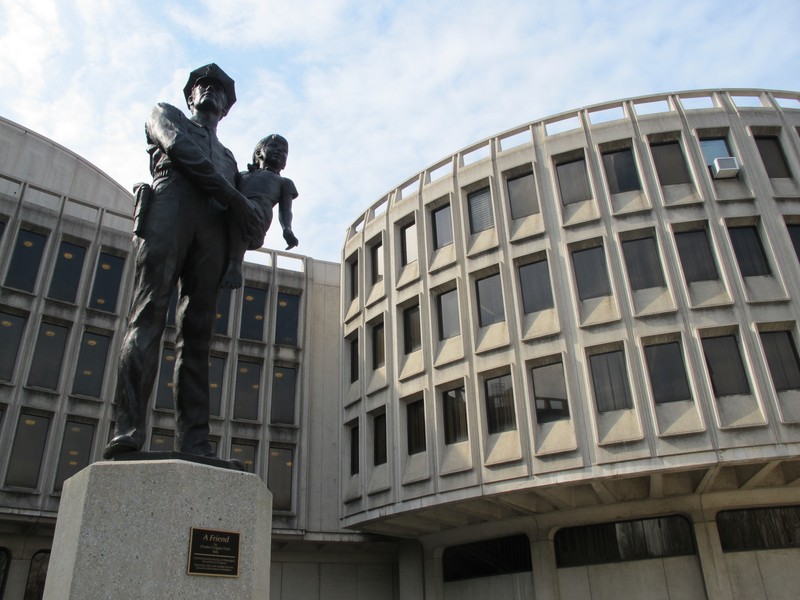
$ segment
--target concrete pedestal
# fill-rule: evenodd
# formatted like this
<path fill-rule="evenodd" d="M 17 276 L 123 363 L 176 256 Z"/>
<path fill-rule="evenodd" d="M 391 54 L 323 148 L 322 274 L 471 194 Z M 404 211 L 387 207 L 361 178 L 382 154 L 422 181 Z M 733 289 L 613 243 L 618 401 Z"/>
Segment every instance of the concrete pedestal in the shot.
<path fill-rule="evenodd" d="M 267 599 L 269 595 L 270 554 L 272 495 L 257 475 L 177 460 L 159 461 L 102 462 L 91 465 L 67 481 L 62 495 L 44 595 L 45 600 L 114 600 L 158 598 L 181 599 Z M 238 577 L 187 575 L 191 528 L 239 533 Z"/>

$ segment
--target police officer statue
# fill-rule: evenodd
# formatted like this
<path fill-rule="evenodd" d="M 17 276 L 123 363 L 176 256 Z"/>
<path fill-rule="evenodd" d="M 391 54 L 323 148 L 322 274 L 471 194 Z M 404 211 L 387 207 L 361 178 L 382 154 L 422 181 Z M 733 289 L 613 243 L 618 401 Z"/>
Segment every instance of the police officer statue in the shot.
<path fill-rule="evenodd" d="M 145 125 L 153 184 L 138 188 L 135 216 L 135 290 L 129 322 L 122 344 L 115 398 L 116 433 L 102 454 L 107 460 L 120 453 L 142 450 L 145 441 L 148 404 L 159 364 L 160 345 L 173 288 L 178 290 L 176 354 L 173 385 L 176 417 L 175 451 L 203 456 L 214 456 L 208 439 L 209 425 L 209 349 L 219 287 L 228 256 L 227 221 L 232 218 L 247 238 L 258 234 L 254 211 L 236 187 L 237 165 L 231 152 L 221 144 L 216 135 L 217 124 L 235 102 L 234 81 L 213 62 L 192 72 L 183 92 L 192 115 L 189 119 L 176 107 L 159 102 Z"/>

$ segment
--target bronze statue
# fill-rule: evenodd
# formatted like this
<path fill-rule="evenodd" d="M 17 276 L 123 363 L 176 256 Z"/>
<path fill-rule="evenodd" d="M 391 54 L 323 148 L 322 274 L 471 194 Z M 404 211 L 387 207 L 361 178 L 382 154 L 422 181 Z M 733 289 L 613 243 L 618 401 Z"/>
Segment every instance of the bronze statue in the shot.
<path fill-rule="evenodd" d="M 115 398 L 116 433 L 103 452 L 105 458 L 142 449 L 146 438 L 147 406 L 159 366 L 160 346 L 172 290 L 178 288 L 176 356 L 174 382 L 176 421 L 175 450 L 201 456 L 214 456 L 208 440 L 209 400 L 208 368 L 210 339 L 216 311 L 216 301 L 228 254 L 228 221 L 234 222 L 241 238 L 251 240 L 261 234 L 258 214 L 237 187 L 237 165 L 232 153 L 219 142 L 216 132 L 218 122 L 236 101 L 234 81 L 213 62 L 192 72 L 183 91 L 192 116 L 188 118 L 176 107 L 159 102 L 145 125 L 153 184 L 138 186 L 134 223 L 136 265 L 133 305 L 122 344 Z"/>

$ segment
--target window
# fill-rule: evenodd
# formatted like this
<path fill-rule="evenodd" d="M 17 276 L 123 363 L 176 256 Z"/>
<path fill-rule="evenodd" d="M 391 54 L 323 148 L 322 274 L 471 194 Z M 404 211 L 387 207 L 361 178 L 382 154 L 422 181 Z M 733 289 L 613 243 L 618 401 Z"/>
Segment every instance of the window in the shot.
<path fill-rule="evenodd" d="M 351 477 L 359 473 L 359 430 L 358 421 L 356 420 L 347 426 L 349 433 L 349 442 L 350 440 L 349 448 L 350 454 L 349 456 L 350 472 Z"/>
<path fill-rule="evenodd" d="M 582 157 L 579 159 L 556 164 L 556 172 L 561 200 L 562 204 L 566 206 L 588 200 L 592 198 L 592 194 L 587 172 L 585 159 Z"/>
<path fill-rule="evenodd" d="M 241 314 L 240 337 L 246 339 L 259 341 L 263 340 L 264 319 L 266 303 L 266 289 L 244 286 L 243 291 Z"/>
<path fill-rule="evenodd" d="M 482 231 L 490 229 L 494 227 L 494 223 L 492 203 L 490 188 L 485 186 L 485 188 L 472 192 L 467 195 L 467 200 L 471 233 L 476 234 Z"/>
<path fill-rule="evenodd" d="M 790 331 L 762 331 L 760 335 L 772 379 L 776 390 L 780 391 L 800 389 L 800 360 Z"/>
<path fill-rule="evenodd" d="M 465 389 L 464 386 L 442 392 L 442 401 L 444 428 L 444 438 L 447 445 L 463 442 L 468 440 L 468 433 L 467 414 Z"/>
<path fill-rule="evenodd" d="M 373 465 L 378 466 L 387 463 L 387 440 L 386 415 L 385 412 L 377 414 L 373 417 Z"/>
<path fill-rule="evenodd" d="M 28 385 L 45 389 L 56 390 L 58 387 L 65 348 L 69 332 L 67 327 L 46 322 L 42 322 L 40 328 L 28 378 Z"/>
<path fill-rule="evenodd" d="M 443 581 L 448 582 L 491 576 L 505 575 L 532 571 L 531 546 L 529 539 L 524 533 L 512 536 L 479 541 L 446 548 L 442 554 Z"/>
<path fill-rule="evenodd" d="M 648 519 L 611 523 L 606 523 L 565 528 L 558 531 L 554 538 L 557 566 L 560 568 L 675 556 L 692 555 L 696 553 L 691 523 L 685 518 L 675 515 Z"/>
<path fill-rule="evenodd" d="M 34 489 L 38 487 L 38 481 L 50 423 L 49 417 L 29 413 L 22 411 L 18 421 L 5 482 L 6 486 Z"/>
<path fill-rule="evenodd" d="M 48 295 L 51 298 L 67 302 L 74 303 L 76 298 L 87 248 L 63 240 L 60 245 L 55 267 L 50 284 Z"/>
<path fill-rule="evenodd" d="M 43 598 L 45 584 L 50 556 L 50 551 L 39 551 L 33 555 L 28 573 L 25 590 L 24 600 L 38 600 Z"/>
<path fill-rule="evenodd" d="M 750 551 L 800 547 L 800 506 L 777 507 L 720 511 L 716 519 L 719 536 L 723 552 Z"/>
<path fill-rule="evenodd" d="M 539 261 L 519 266 L 518 272 L 523 302 L 523 310 L 525 314 L 530 314 L 555 307 L 553 297 L 547 259 L 543 259 Z"/>
<path fill-rule="evenodd" d="M 511 374 L 506 374 L 500 376 L 486 379 L 484 383 L 488 433 L 494 434 L 512 430 L 516 430 L 515 412 Z"/>
<path fill-rule="evenodd" d="M 372 266 L 372 281 L 373 285 L 383 280 L 384 274 L 384 255 L 383 244 L 379 241 L 371 246 L 370 250 Z"/>
<path fill-rule="evenodd" d="M 675 233 L 675 239 L 681 263 L 687 283 L 718 280 L 719 276 L 707 233 L 705 229 Z"/>
<path fill-rule="evenodd" d="M 176 358 L 176 353 L 174 349 L 165 346 L 162 351 L 161 361 L 159 373 L 158 385 L 156 390 L 155 409 L 174 410 L 175 406 L 174 395 L 173 391 L 174 387 L 174 369 Z"/>
<path fill-rule="evenodd" d="M 348 340 L 350 364 L 350 382 L 353 383 L 359 380 L 359 356 L 358 335 L 353 335 L 351 339 Z"/>
<path fill-rule="evenodd" d="M 385 340 L 384 325 L 382 322 L 372 326 L 372 364 L 374 370 L 385 366 Z"/>
<path fill-rule="evenodd" d="M 757 228 L 753 226 L 744 226 L 742 227 L 729 227 L 728 230 L 742 277 L 755 276 L 767 276 L 772 274 Z"/>
<path fill-rule="evenodd" d="M 293 449 L 290 447 L 286 447 L 275 445 L 270 445 L 269 452 L 268 472 L 267 485 L 272 494 L 272 506 L 273 510 L 284 511 L 290 511 L 292 507 L 292 482 L 293 460 Z"/>
<path fill-rule="evenodd" d="M 66 423 L 59 457 L 59 461 L 53 490 L 58 493 L 62 490 L 64 481 L 74 475 L 89 464 L 91 459 L 91 450 L 94 433 L 94 425 L 89 424 L 69 419 Z"/>
<path fill-rule="evenodd" d="M 234 400 L 234 410 L 233 419 L 258 420 L 258 415 L 261 366 L 258 362 L 240 359 L 237 365 L 237 373 L 236 386 Z"/>
<path fill-rule="evenodd" d="M 477 299 L 479 311 L 479 326 L 484 327 L 505 320 L 503 302 L 501 281 L 498 273 L 476 280 Z"/>
<path fill-rule="evenodd" d="M 173 452 L 175 449 L 175 440 L 174 433 L 169 430 L 158 430 L 154 429 L 151 434 L 149 450 L 152 452 Z"/>
<path fill-rule="evenodd" d="M 691 183 L 691 178 L 688 171 L 679 142 L 677 140 L 663 143 L 651 145 L 651 150 L 656 169 L 661 186 L 665 186 L 677 184 Z"/>
<path fill-rule="evenodd" d="M 572 258 L 579 298 L 582 301 L 611 295 L 611 288 L 602 245 L 586 249 L 572 252 Z"/>
<path fill-rule="evenodd" d="M 109 336 L 85 331 L 82 340 L 71 393 L 100 399 L 101 396 L 109 344 Z"/>
<path fill-rule="evenodd" d="M 349 299 L 352 301 L 358 298 L 359 290 L 358 279 L 359 273 L 357 256 L 353 256 L 347 263 L 350 287 L 350 292 Z"/>
<path fill-rule="evenodd" d="M 5 281 L 6 286 L 26 291 L 33 292 L 45 246 L 48 236 L 20 228 Z"/>
<path fill-rule="evenodd" d="M 687 378 L 681 346 L 677 340 L 665 343 L 646 345 L 644 350 L 653 397 L 656 404 L 660 404 L 679 401 L 691 400 L 692 396 Z"/>
<path fill-rule="evenodd" d="M 230 457 L 240 461 L 244 466 L 246 471 L 254 474 L 256 466 L 256 453 L 258 442 L 254 440 L 240 440 L 234 439 L 231 444 Z"/>
<path fill-rule="evenodd" d="M 536 196 L 533 172 L 507 179 L 507 188 L 511 218 L 516 220 L 530 215 L 539 213 L 539 208 Z"/>
<path fill-rule="evenodd" d="M 710 168 L 712 167 L 716 158 L 725 158 L 733 156 L 729 148 L 725 138 L 706 138 L 699 141 L 706 165 Z"/>
<path fill-rule="evenodd" d="M 557 362 L 531 368 L 536 419 L 539 424 L 566 419 L 570 416 L 563 365 L 561 359 Z"/>
<path fill-rule="evenodd" d="M 792 176 L 788 166 L 783 152 L 778 137 L 774 136 L 755 136 L 755 141 L 765 168 L 769 178 L 788 178 Z"/>
<path fill-rule="evenodd" d="M 620 349 L 590 356 L 590 367 L 597 410 L 602 413 L 609 411 L 631 409 L 633 406 L 626 368 L 624 352 Z"/>
<path fill-rule="evenodd" d="M 653 236 L 643 238 L 624 241 L 622 247 L 631 288 L 635 291 L 652 288 L 665 287 L 665 283 L 657 246 Z"/>
<path fill-rule="evenodd" d="M 296 294 L 278 292 L 275 324 L 275 343 L 281 345 L 297 347 L 298 343 L 298 324 L 300 296 Z"/>
<path fill-rule="evenodd" d="M 424 399 L 420 399 L 406 404 L 407 430 L 407 446 L 409 455 L 421 453 L 426 451 L 425 414 L 424 403 Z"/>
<path fill-rule="evenodd" d="M 421 348 L 420 312 L 420 308 L 418 304 L 406 308 L 403 312 L 404 342 L 404 350 L 405 354 L 409 354 Z"/>
<path fill-rule="evenodd" d="M 226 336 L 228 333 L 228 328 L 232 291 L 229 289 L 223 289 L 218 292 L 216 311 L 214 331 L 216 334 Z"/>
<path fill-rule="evenodd" d="M 95 274 L 94 284 L 90 298 L 89 307 L 107 312 L 115 312 L 118 298 L 119 290 L 124 264 L 124 258 L 106 253 L 101 252 L 99 258 Z"/>
<path fill-rule="evenodd" d="M 209 359 L 209 414 L 212 416 L 221 416 L 222 395 L 223 391 L 225 366 L 225 358 L 220 356 L 211 355 Z"/>
<path fill-rule="evenodd" d="M 453 243 L 452 217 L 451 206 L 452 205 L 448 204 L 435 210 L 431 213 L 433 224 L 433 238 L 434 248 L 438 249 Z"/>
<path fill-rule="evenodd" d="M 633 154 L 631 147 L 619 150 L 603 153 L 602 156 L 604 169 L 610 193 L 615 194 L 642 189 L 638 174 Z"/>
<path fill-rule="evenodd" d="M 22 336 L 25 326 L 26 318 L 20 316 L 4 312 L 0 312 L 0 380 L 11 381 Z"/>
<path fill-rule="evenodd" d="M 415 221 L 401 227 L 401 260 L 403 266 L 410 264 L 418 260 L 417 235 L 417 229 Z"/>
<path fill-rule="evenodd" d="M 714 393 L 717 398 L 733 395 L 750 394 L 749 384 L 742 361 L 736 337 L 732 334 L 716 337 L 706 337 L 702 339 L 703 350 Z"/>
<path fill-rule="evenodd" d="M 271 424 L 293 425 L 295 421 L 295 408 L 296 386 L 297 369 L 295 368 L 275 365 L 273 369 L 272 399 L 271 406 L 270 420 Z"/>
<path fill-rule="evenodd" d="M 436 296 L 439 327 L 439 340 L 445 340 L 460 335 L 460 325 L 458 305 L 458 293 L 456 288 L 442 293 Z"/>
<path fill-rule="evenodd" d="M 787 224 L 787 229 L 789 233 L 796 256 L 800 261 L 800 224 Z"/>
<path fill-rule="evenodd" d="M 8 549 L 0 547 L 0 594 L 3 594 L 8 574 L 10 570 L 11 555 Z M 0 222 L 0 236 L 2 233 L 2 222 Z"/>

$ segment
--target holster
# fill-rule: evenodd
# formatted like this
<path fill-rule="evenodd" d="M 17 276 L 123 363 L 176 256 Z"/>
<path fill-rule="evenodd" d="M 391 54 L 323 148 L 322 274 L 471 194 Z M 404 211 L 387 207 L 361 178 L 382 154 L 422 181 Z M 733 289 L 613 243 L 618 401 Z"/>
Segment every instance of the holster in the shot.
<path fill-rule="evenodd" d="M 144 238 L 145 225 L 147 216 L 154 192 L 152 186 L 146 183 L 141 182 L 134 185 L 133 190 L 135 198 L 133 220 L 133 234 L 140 238 Z"/>

